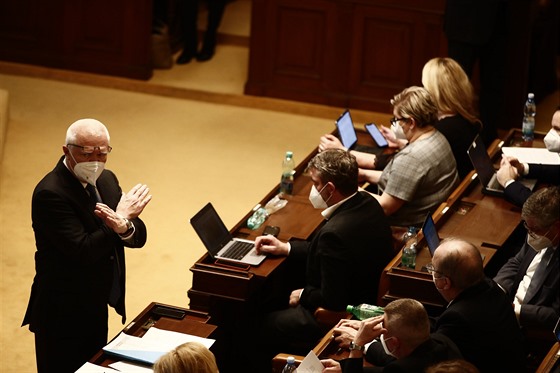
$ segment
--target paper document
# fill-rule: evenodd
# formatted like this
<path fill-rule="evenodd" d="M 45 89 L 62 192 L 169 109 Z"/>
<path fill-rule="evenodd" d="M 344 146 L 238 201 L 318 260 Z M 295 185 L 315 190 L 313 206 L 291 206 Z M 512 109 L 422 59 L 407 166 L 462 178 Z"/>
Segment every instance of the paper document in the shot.
<path fill-rule="evenodd" d="M 161 356 L 182 344 L 188 342 L 198 342 L 210 348 L 215 340 L 181 333 L 164 330 L 153 327 L 151 327 L 142 338 L 125 334 L 122 332 L 112 341 L 102 349 L 107 353 L 131 360 L 151 364 L 158 360 Z"/>
<path fill-rule="evenodd" d="M 75 373 L 118 373 L 114 369 L 108 368 L 87 362 L 79 368 Z"/>
<path fill-rule="evenodd" d="M 297 373 L 321 373 L 324 369 L 322 364 L 319 359 L 314 352 L 315 351 L 310 351 L 304 359 L 297 368 Z"/>
<path fill-rule="evenodd" d="M 555 152 L 551 152 L 544 148 L 515 147 L 503 147 L 502 151 L 505 155 L 517 158 L 521 163 L 545 164 L 560 165 L 560 154 Z"/>

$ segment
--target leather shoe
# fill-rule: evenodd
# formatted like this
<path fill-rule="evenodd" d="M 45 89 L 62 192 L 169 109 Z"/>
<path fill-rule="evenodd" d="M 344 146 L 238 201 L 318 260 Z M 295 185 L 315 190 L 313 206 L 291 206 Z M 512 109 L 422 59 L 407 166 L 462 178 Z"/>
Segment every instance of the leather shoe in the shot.
<path fill-rule="evenodd" d="M 183 51 L 179 57 L 177 58 L 176 63 L 181 65 L 189 63 L 192 59 L 193 57 L 193 53 L 189 52 Z"/>
<path fill-rule="evenodd" d="M 196 56 L 197 61 L 201 62 L 210 60 L 213 56 L 215 52 L 215 39 L 211 38 L 207 38 L 204 42 L 202 47 L 200 51 Z"/>

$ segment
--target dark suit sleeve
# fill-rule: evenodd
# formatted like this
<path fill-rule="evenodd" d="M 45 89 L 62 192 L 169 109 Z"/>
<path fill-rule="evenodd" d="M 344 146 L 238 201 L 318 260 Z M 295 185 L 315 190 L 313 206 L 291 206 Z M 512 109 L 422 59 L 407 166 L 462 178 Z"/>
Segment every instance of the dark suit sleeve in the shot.
<path fill-rule="evenodd" d="M 522 261 L 527 253 L 529 247 L 526 243 L 519 252 L 513 257 L 508 260 L 502 267 L 498 272 L 494 278 L 494 281 L 500 285 L 506 292 L 512 298 L 512 291 L 516 291 L 516 289 L 513 289 L 515 283 L 516 277 L 520 269 Z"/>
<path fill-rule="evenodd" d="M 348 303 L 347 297 L 343 296 L 348 292 L 349 287 L 354 286 L 359 286 L 359 284 L 351 284 L 348 279 L 352 276 L 347 272 L 354 267 L 349 263 L 350 259 L 346 254 L 348 244 L 343 241 L 340 236 L 336 233 L 336 229 L 322 231 L 318 241 L 318 248 L 320 260 L 320 268 L 321 284 L 320 289 L 312 284 L 306 285 L 302 294 L 300 301 L 301 305 L 308 309 L 313 310 L 320 306 L 332 310 L 344 310 Z"/>
<path fill-rule="evenodd" d="M 113 248 L 113 242 L 115 235 L 106 225 L 98 225 L 92 212 L 86 211 L 87 207 L 83 207 L 69 203 L 67 198 L 49 190 L 41 190 L 34 195 L 32 211 L 34 231 L 47 238 L 48 242 L 56 243 L 56 247 L 66 256 L 83 263 L 93 263 L 109 255 Z M 38 245 L 43 244 L 39 241 Z"/>
<path fill-rule="evenodd" d="M 529 197 L 533 192 L 528 188 L 518 181 L 514 181 L 506 187 L 504 192 L 506 199 L 517 206 L 522 207 L 524 203 Z"/>
<path fill-rule="evenodd" d="M 560 166 L 558 165 L 529 164 L 529 172 L 525 177 L 532 179 L 537 179 L 543 183 L 556 185 L 560 185 Z"/>

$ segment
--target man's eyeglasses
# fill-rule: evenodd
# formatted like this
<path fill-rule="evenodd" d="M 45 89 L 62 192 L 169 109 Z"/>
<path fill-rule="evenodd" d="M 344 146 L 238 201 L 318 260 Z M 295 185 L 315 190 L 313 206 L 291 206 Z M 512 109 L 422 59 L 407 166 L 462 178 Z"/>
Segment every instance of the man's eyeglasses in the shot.
<path fill-rule="evenodd" d="M 527 231 L 528 235 L 532 236 L 534 238 L 538 238 L 538 237 L 546 235 L 550 229 L 545 233 L 544 234 L 540 234 L 536 233 L 533 229 L 529 228 L 529 227 L 525 221 L 523 223 L 524 227 Z"/>
<path fill-rule="evenodd" d="M 432 263 L 428 263 L 425 267 L 429 274 L 433 275 L 435 273 L 442 275 L 440 276 L 445 276 L 442 272 L 435 270 L 435 269 Z"/>
<path fill-rule="evenodd" d="M 93 154 L 96 149 L 98 150 L 101 155 L 105 155 L 109 154 L 112 150 L 112 146 L 82 146 L 74 144 L 67 144 L 67 146 L 73 146 L 81 149 L 83 154 L 88 155 L 89 155 Z"/>
<path fill-rule="evenodd" d="M 411 118 L 402 118 L 392 117 L 394 118 L 390 119 L 390 123 L 394 126 L 395 126 L 401 121 L 407 121 Z"/>

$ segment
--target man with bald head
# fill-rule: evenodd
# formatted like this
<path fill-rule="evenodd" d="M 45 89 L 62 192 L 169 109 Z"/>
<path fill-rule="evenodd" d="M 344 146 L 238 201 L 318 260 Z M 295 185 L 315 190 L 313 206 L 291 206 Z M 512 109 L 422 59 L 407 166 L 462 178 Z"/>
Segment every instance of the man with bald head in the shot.
<path fill-rule="evenodd" d="M 28 307 L 22 326 L 27 325 L 34 334 L 38 372 L 74 372 L 107 343 L 108 323 L 108 303 L 120 314 L 125 323 L 125 266 L 124 247 L 139 248 L 145 244 L 147 236 L 146 228 L 139 216 L 151 198 L 147 185 L 137 184 L 127 194 L 123 193 L 116 177 L 111 171 L 104 169 L 111 149 L 109 133 L 105 125 L 94 119 L 80 119 L 69 126 L 62 149 L 64 153 L 53 170 L 40 181 L 33 192 L 32 203 L 32 221 L 36 244 L 35 263 L 36 271 Z"/>
<path fill-rule="evenodd" d="M 522 347 L 523 338 L 517 323 L 511 303 L 495 282 L 485 277 L 480 252 L 474 245 L 463 240 L 451 238 L 444 240 L 434 253 L 431 264 L 426 267 L 432 275 L 436 288 L 448 303 L 447 308 L 436 321 L 433 330 L 447 336 L 456 344 L 466 360 L 470 361 L 482 372 L 525 372 L 525 354 Z"/>

